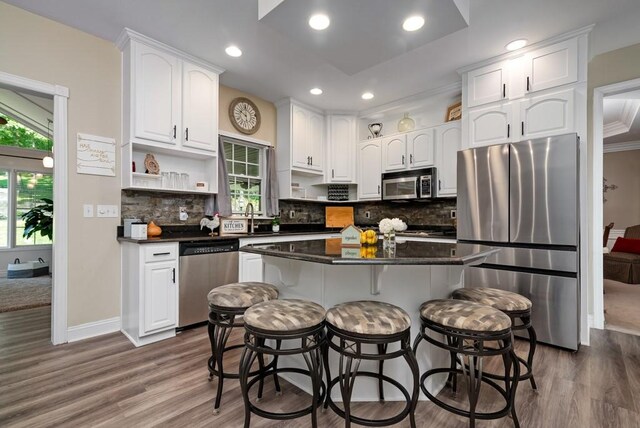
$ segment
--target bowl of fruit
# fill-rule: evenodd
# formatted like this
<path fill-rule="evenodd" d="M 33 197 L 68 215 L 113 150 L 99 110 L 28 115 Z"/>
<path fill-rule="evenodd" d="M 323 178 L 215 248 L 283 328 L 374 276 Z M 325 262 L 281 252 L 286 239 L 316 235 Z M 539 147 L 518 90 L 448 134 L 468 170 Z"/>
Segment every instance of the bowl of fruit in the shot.
<path fill-rule="evenodd" d="M 372 230 L 366 230 L 361 233 L 360 242 L 363 245 L 368 246 L 372 245 L 376 245 L 378 241 L 378 237 L 376 231 Z"/>

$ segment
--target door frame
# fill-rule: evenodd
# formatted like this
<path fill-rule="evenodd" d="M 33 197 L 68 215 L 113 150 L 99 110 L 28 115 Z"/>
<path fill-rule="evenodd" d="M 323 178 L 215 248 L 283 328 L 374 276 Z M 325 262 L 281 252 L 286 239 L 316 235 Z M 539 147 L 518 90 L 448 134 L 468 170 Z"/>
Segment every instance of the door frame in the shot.
<path fill-rule="evenodd" d="M 593 318 L 591 327 L 603 330 L 605 320 L 604 316 L 603 261 L 601 244 L 604 224 L 603 215 L 603 188 L 602 184 L 604 147 L 603 138 L 603 101 L 604 97 L 640 89 L 640 78 L 630 80 L 594 88 L 593 99 L 593 113 L 592 146 L 593 150 L 592 163 L 592 182 L 590 211 L 591 215 L 591 240 L 593 244 L 589 249 L 592 259 L 590 267 L 590 289 L 593 294 Z"/>
<path fill-rule="evenodd" d="M 53 126 L 53 156 L 55 161 L 53 191 L 53 198 L 56 215 L 53 220 L 54 237 L 52 247 L 52 261 L 53 273 L 52 277 L 51 322 L 51 342 L 55 345 L 67 342 L 68 268 L 68 166 L 68 131 L 67 127 L 69 88 L 62 86 L 43 82 L 22 77 L 0 71 L 0 85 L 12 87 L 22 91 L 31 92 L 40 95 L 52 96 L 54 103 Z"/>

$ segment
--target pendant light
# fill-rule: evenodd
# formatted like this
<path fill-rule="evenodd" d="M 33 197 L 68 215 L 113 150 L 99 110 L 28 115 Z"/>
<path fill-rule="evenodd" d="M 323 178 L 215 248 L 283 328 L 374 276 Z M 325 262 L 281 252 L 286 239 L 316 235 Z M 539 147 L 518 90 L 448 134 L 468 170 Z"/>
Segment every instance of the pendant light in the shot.
<path fill-rule="evenodd" d="M 50 124 L 51 126 L 52 122 L 50 119 L 47 119 L 47 133 L 49 148 L 47 156 L 46 156 L 42 159 L 43 165 L 46 168 L 53 168 L 54 164 L 54 160 L 52 156 L 51 147 Z"/>

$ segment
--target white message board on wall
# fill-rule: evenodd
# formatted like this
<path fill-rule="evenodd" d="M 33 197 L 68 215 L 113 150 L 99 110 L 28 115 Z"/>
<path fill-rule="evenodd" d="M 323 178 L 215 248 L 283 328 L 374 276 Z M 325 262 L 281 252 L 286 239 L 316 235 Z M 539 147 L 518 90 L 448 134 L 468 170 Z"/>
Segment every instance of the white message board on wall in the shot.
<path fill-rule="evenodd" d="M 79 133 L 77 135 L 77 173 L 81 174 L 85 174 L 109 176 L 115 176 L 116 160 L 116 144 L 115 139 Z"/>

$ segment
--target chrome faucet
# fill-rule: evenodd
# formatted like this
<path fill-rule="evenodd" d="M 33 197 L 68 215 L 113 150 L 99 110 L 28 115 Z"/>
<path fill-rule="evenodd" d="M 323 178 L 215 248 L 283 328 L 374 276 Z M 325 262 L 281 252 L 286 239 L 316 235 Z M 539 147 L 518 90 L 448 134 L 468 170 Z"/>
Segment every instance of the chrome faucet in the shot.
<path fill-rule="evenodd" d="M 246 208 L 245 213 L 245 217 L 249 216 L 249 210 L 250 212 L 250 232 L 248 233 L 253 234 L 254 232 L 254 208 L 253 203 L 249 202 Z"/>

